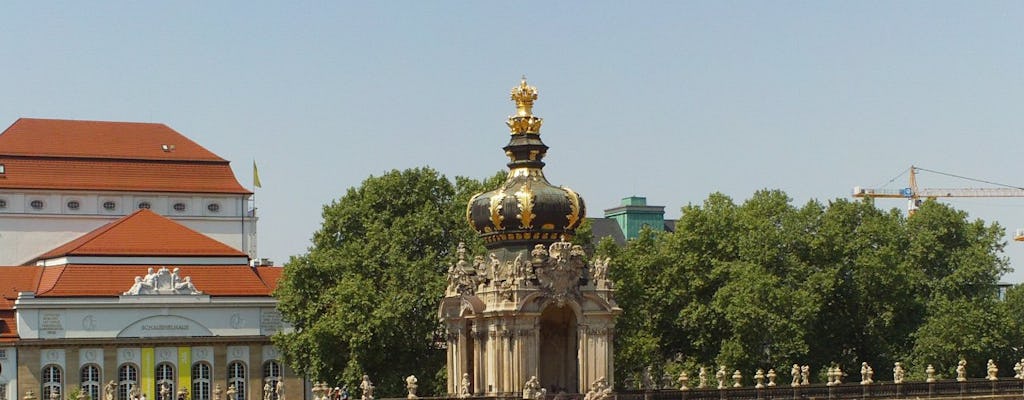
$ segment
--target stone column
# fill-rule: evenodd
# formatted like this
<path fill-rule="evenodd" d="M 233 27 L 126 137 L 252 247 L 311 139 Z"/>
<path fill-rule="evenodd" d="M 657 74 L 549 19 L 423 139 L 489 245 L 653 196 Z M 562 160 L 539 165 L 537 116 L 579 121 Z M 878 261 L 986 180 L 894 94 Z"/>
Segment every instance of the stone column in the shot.
<path fill-rule="evenodd" d="M 578 393 L 586 393 L 589 383 L 596 379 L 591 376 L 594 366 L 591 360 L 590 351 L 592 344 L 588 334 L 589 327 L 586 323 L 582 323 L 577 326 L 577 348 L 578 352 L 577 357 L 577 379 Z"/>
<path fill-rule="evenodd" d="M 474 373 L 472 377 L 473 381 L 473 385 L 472 390 L 474 394 L 483 394 L 485 375 L 487 370 L 486 366 L 486 362 L 484 358 L 485 353 L 484 348 L 484 343 L 486 339 L 486 328 L 479 326 L 479 322 L 473 326 L 471 334 L 473 335 L 474 343 Z"/>

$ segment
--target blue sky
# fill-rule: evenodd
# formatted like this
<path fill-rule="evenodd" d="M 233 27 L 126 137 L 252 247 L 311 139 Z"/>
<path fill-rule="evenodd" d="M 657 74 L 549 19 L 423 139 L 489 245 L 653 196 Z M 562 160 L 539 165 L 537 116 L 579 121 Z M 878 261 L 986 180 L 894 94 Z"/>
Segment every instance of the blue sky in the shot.
<path fill-rule="evenodd" d="M 629 195 L 643 195 L 678 218 L 680 207 L 720 190 L 740 202 L 762 187 L 789 192 L 795 203 L 849 196 L 852 186 L 881 186 L 911 165 L 1020 186 L 1024 126 L 1024 1 L 886 1 L 530 2 L 116 2 L 0 2 L 0 125 L 22 117 L 163 122 L 231 161 L 241 182 L 251 185 L 251 161 L 258 161 L 263 188 L 258 191 L 260 256 L 282 262 L 304 251 L 320 222 L 320 208 L 369 176 L 393 169 L 428 165 L 446 174 L 485 177 L 504 167 L 505 117 L 514 111 L 507 93 L 524 73 L 541 93 L 534 112 L 546 120 L 541 134 L 549 146 L 547 174 L 553 184 L 570 186 L 585 197 L 592 217 Z M 1024 226 L 1024 198 L 951 200 L 952 205 L 1012 230 Z M 1024 243 L 1009 242 L 1007 254 L 1017 270 L 1006 281 L 1024 282 Z M 921 187 L 971 187 L 975 184 L 926 173 L 919 177 Z M 881 207 L 906 207 L 902 200 L 878 200 Z M 904 177 L 888 187 L 906 186 Z"/>

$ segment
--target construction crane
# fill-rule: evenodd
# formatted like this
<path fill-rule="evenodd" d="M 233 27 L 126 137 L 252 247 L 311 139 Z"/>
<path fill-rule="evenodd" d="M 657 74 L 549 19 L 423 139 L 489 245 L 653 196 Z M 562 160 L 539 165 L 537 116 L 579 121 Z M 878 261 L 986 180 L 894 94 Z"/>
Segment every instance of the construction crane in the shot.
<path fill-rule="evenodd" d="M 908 200 L 908 214 L 912 215 L 925 199 L 933 199 L 943 197 L 972 197 L 976 198 L 985 197 L 1024 197 L 1024 188 L 977 179 L 911 166 L 909 170 L 909 186 L 901 189 L 885 189 L 863 188 L 858 186 L 853 188 L 853 197 L 860 198 L 904 198 Z M 994 188 L 918 188 L 916 176 L 919 170 L 957 178 L 999 186 Z M 1019 241 L 1024 241 L 1024 229 L 1017 229 L 1014 240 Z"/>

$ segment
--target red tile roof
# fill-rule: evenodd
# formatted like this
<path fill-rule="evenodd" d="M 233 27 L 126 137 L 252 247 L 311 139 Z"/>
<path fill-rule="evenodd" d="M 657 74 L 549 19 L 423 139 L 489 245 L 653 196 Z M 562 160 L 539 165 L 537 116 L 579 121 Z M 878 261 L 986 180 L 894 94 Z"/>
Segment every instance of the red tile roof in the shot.
<path fill-rule="evenodd" d="M 8 343 L 17 341 L 18 337 L 16 321 L 16 312 L 13 310 L 0 310 L 0 343 Z"/>
<path fill-rule="evenodd" d="M 0 188 L 21 189 L 134 191 L 192 193 L 251 194 L 237 180 L 228 162 L 163 124 L 29 119 L 21 118 L 0 135 L 0 161 L 5 167 L 5 173 L 0 176 Z M 174 144 L 174 151 L 166 152 L 160 148 L 164 144 Z"/>
<path fill-rule="evenodd" d="M 282 267 L 267 266 L 265 267 L 257 267 L 256 270 L 257 273 L 268 287 L 272 291 L 276 289 L 278 281 L 279 281 L 283 274 L 284 268 Z"/>
<path fill-rule="evenodd" d="M 93 121 L 20 118 L 0 135 L 0 154 L 9 155 L 46 156 L 86 158 L 164 160 L 184 160 L 227 161 L 163 124 L 148 123 Z M 163 145 L 175 146 L 172 151 L 164 151 Z"/>
<path fill-rule="evenodd" d="M 122 256 L 143 257 L 158 256 L 245 257 L 244 253 L 147 209 L 142 209 L 113 222 L 109 223 L 40 256 L 33 261 L 69 256 Z"/>
<path fill-rule="evenodd" d="M 115 297 L 130 289 L 136 276 L 146 276 L 149 267 L 157 268 L 161 266 L 143 265 L 69 265 L 57 267 L 46 267 L 36 297 Z M 179 268 L 179 276 L 189 277 L 198 290 L 212 296 L 269 296 L 273 289 L 261 279 L 255 268 L 243 265 L 233 266 L 215 265 L 205 266 L 185 265 L 181 266 L 167 265 L 168 269 Z"/>
<path fill-rule="evenodd" d="M 0 188 L 17 189 L 129 191 L 181 193 L 251 194 L 237 181 L 228 163 L 198 163 L 125 160 L 36 158 L 26 157 L 6 157 L 0 153 L 0 163 L 5 164 L 5 174 L 0 175 Z"/>
<path fill-rule="evenodd" d="M 12 309 L 19 292 L 35 291 L 39 281 L 42 267 L 32 266 L 11 266 L 9 267 L 0 267 L 0 310 Z"/>

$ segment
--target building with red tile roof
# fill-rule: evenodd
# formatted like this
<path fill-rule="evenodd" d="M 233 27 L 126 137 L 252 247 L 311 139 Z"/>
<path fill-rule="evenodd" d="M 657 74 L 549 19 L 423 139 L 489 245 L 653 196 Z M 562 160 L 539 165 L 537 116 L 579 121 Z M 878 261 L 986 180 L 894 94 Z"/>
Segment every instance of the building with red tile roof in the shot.
<path fill-rule="evenodd" d="M 255 236 L 257 220 L 250 205 L 252 193 L 237 181 L 229 162 L 164 124 L 20 118 L 0 134 L 0 250 L 0 265 L 19 265 L 60 244 L 139 209 L 147 209 L 170 218 L 256 258 Z M 40 216 L 48 217 L 47 222 L 41 222 Z"/>
<path fill-rule="evenodd" d="M 107 381 L 116 400 L 132 400 L 134 391 L 156 400 L 165 384 L 173 394 L 186 389 L 191 400 L 212 400 L 215 387 L 235 386 L 238 399 L 263 398 L 278 400 L 277 382 L 287 382 L 289 396 L 300 397 L 305 383 L 286 368 L 269 336 L 287 328 L 272 296 L 284 269 L 277 267 L 252 265 L 256 218 L 248 214 L 251 192 L 239 184 L 227 161 L 163 124 L 32 119 L 20 119 L 0 134 L 0 399 L 22 399 L 31 391 L 37 398 L 65 400 L 70 389 L 80 388 L 93 399 L 105 397 Z"/>

